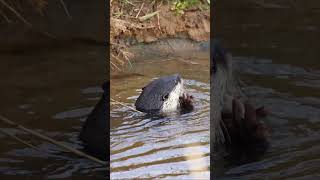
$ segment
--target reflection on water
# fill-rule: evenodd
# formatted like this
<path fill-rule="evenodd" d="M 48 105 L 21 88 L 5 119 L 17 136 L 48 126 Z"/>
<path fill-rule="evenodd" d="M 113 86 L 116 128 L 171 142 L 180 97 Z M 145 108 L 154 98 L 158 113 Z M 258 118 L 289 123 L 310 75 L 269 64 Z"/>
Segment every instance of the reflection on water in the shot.
<path fill-rule="evenodd" d="M 320 90 L 320 69 L 318 44 L 320 23 L 319 1 L 283 1 L 279 2 L 269 1 L 249 1 L 237 2 L 233 1 L 233 5 L 222 2 L 219 7 L 220 17 L 217 31 L 231 51 L 235 57 L 235 66 L 240 78 L 247 86 L 243 89 L 253 102 L 259 105 L 263 105 L 272 112 L 265 120 L 272 129 L 271 147 L 265 156 L 258 161 L 241 165 L 233 165 L 221 159 L 215 164 L 216 168 L 215 174 L 221 179 L 319 179 L 320 153 Z M 257 4 L 251 2 L 262 2 Z"/>
<path fill-rule="evenodd" d="M 185 86 L 188 91 L 195 99 L 195 110 L 189 113 L 181 115 L 171 115 L 167 117 L 150 117 L 145 114 L 134 111 L 129 108 L 115 104 L 111 106 L 111 179 L 155 178 L 174 179 L 190 179 L 209 178 L 210 151 L 209 140 L 209 102 L 210 98 L 209 71 L 209 54 L 197 51 L 194 48 L 189 54 L 187 50 L 185 56 L 159 56 L 151 55 L 150 51 L 134 61 L 132 67 L 127 70 L 133 76 L 120 77 L 115 74 L 111 76 L 111 96 L 114 100 L 122 102 L 132 106 L 144 86 L 154 78 L 170 74 L 180 73 L 185 80 Z"/>
<path fill-rule="evenodd" d="M 0 52 L 0 60 L 1 84 L 0 93 L 0 113 L 5 116 L 14 121 L 48 136 L 56 140 L 66 142 L 69 146 L 81 149 L 81 143 L 78 139 L 78 135 L 83 121 L 85 120 L 87 115 L 100 97 L 101 93 L 100 85 L 103 81 L 105 63 L 103 47 L 96 46 L 79 43 L 80 44 L 66 44 L 59 47 L 43 47 L 39 52 L 37 48 L 28 50 L 24 49 L 16 52 Z M 0 123 L 1 129 L 17 136 L 33 144 L 35 148 L 28 147 L 5 135 L 0 134 L 0 175 L 1 179 L 5 179 L 29 176 L 36 177 L 36 179 L 49 178 L 75 178 L 87 175 L 94 177 L 106 177 L 106 172 L 105 168 L 90 161 L 70 153 L 65 152 L 59 148 L 51 144 L 38 139 L 12 127 L 8 127 L 4 124 Z"/>

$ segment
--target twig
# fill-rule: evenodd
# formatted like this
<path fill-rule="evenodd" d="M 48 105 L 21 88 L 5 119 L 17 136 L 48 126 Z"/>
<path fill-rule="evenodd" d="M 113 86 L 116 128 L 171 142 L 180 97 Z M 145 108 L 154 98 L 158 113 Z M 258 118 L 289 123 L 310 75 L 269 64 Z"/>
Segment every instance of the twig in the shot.
<path fill-rule="evenodd" d="M 114 67 L 120 71 L 122 70 L 115 64 L 111 61 L 110 62 L 112 66 L 113 67 Z M 114 56 L 114 55 L 113 54 L 113 56 Z"/>
<path fill-rule="evenodd" d="M 92 156 L 86 154 L 81 151 L 78 150 L 68 146 L 49 137 L 41 134 L 40 133 L 25 127 L 14 122 L 1 115 L 0 116 L 0 120 L 5 123 L 9 125 L 13 126 L 24 131 L 33 135 L 41 139 L 45 140 L 54 144 L 57 146 L 67 150 L 77 155 L 84 157 L 102 165 L 107 165 L 107 162 L 100 160 Z"/>
<path fill-rule="evenodd" d="M 226 136 L 228 137 L 224 137 L 228 139 L 227 140 L 231 143 L 232 143 L 231 139 L 230 134 L 224 122 L 225 121 L 221 121 L 221 128 L 223 128 L 226 133 Z"/>
<path fill-rule="evenodd" d="M 137 110 L 132 107 L 125 104 L 117 101 L 111 98 L 110 99 L 110 100 L 117 104 L 119 104 L 132 110 L 137 112 L 142 113 L 142 112 Z"/>
<path fill-rule="evenodd" d="M 1 5 L 2 4 L 11 11 L 22 21 L 26 24 L 26 25 L 31 27 L 32 25 L 32 24 L 28 22 L 24 17 L 23 19 L 23 16 L 19 13 L 12 7 L 3 0 L 0 0 Z"/>
<path fill-rule="evenodd" d="M 127 3 L 135 7 L 135 4 L 134 4 L 128 0 L 124 0 L 125 2 L 126 3 Z"/>
<path fill-rule="evenodd" d="M 138 17 L 144 5 L 144 2 L 143 2 L 135 18 L 139 18 Z"/>
<path fill-rule="evenodd" d="M 122 66 L 124 64 L 124 60 L 123 60 L 118 57 L 120 55 L 116 56 L 113 54 L 111 54 L 112 58 L 113 58 L 118 61 L 118 65 L 120 63 Z"/>
<path fill-rule="evenodd" d="M 125 58 L 129 64 L 130 66 L 131 69 L 133 67 L 130 59 L 129 58 Z M 124 52 L 123 53 L 125 56 Z"/>
<path fill-rule="evenodd" d="M 160 17 L 158 12 L 157 14 L 158 26 L 159 31 L 160 30 L 161 31 L 160 21 Z"/>
<path fill-rule="evenodd" d="M 65 0 L 60 0 L 60 4 L 61 3 L 63 7 L 65 12 L 69 19 L 73 19 L 72 18 L 68 10 L 64 1 Z"/>
<path fill-rule="evenodd" d="M 141 17 L 139 17 L 139 20 L 142 22 L 147 20 L 158 14 L 160 11 L 156 11 L 154 12 Z"/>
<path fill-rule="evenodd" d="M 1 133 L 2 133 L 20 142 L 25 145 L 37 150 L 40 151 L 38 148 L 22 139 L 16 136 L 11 134 L 4 130 L 0 128 Z"/>
<path fill-rule="evenodd" d="M 123 47 L 125 47 L 127 46 L 117 43 L 110 42 L 111 46 L 112 45 Z"/>
<path fill-rule="evenodd" d="M 0 13 L 2 16 L 7 22 L 7 23 L 11 23 L 11 21 L 6 15 L 3 11 L 0 10 Z"/>

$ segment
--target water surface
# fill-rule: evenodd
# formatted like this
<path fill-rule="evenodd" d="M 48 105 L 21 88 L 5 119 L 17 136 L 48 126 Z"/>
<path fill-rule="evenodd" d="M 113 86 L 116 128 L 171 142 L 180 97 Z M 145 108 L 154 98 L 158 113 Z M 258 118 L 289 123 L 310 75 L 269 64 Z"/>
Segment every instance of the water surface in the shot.
<path fill-rule="evenodd" d="M 26 127 L 39 132 L 56 140 L 61 141 L 74 148 L 81 149 L 82 145 L 78 138 L 82 123 L 99 99 L 101 94 L 101 90 L 100 86 L 103 82 L 105 74 L 105 58 L 103 46 L 95 45 L 85 43 L 65 42 L 63 44 L 17 49 L 10 51 L 0 52 L 0 64 L 1 80 L 0 97 L 1 101 L 0 106 L 0 114 Z M 37 179 L 48 178 L 74 178 L 88 176 L 95 178 L 107 176 L 106 169 L 91 161 L 70 153 L 65 152 L 56 146 L 38 139 L 23 132 L 0 122 L 0 129 L 17 136 L 33 144 L 36 148 L 28 147 L 21 143 L 1 133 L 0 136 L 1 143 L 0 148 L 0 174 L 1 179 L 33 177 Z"/>

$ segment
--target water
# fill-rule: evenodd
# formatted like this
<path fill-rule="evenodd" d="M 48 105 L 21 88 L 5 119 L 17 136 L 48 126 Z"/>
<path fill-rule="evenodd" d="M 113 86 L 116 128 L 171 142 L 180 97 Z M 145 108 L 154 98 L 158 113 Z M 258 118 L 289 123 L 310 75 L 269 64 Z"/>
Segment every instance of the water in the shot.
<path fill-rule="evenodd" d="M 42 133 L 56 140 L 65 142 L 72 147 L 82 149 L 81 143 L 78 138 L 82 123 L 92 108 L 97 102 L 101 94 L 101 86 L 105 73 L 104 47 L 85 43 L 72 43 L 64 42 L 64 44 L 27 48 L 0 53 L 0 64 L 1 80 L 0 97 L 1 101 L 0 106 L 0 114 L 25 126 Z M 12 127 L 7 126 L 0 121 L 0 129 L 17 136 L 33 144 L 37 148 L 35 149 L 28 147 L 1 133 L 0 136 L 1 143 L 0 148 L 0 174 L 1 179 L 5 179 L 31 176 L 37 179 L 48 178 L 74 178 L 88 176 L 95 178 L 107 176 L 105 168 L 90 161 L 70 153 L 64 152 L 59 148 L 51 144 L 38 139 Z"/>
<path fill-rule="evenodd" d="M 264 1 L 232 1 L 220 1 L 217 22 L 217 35 L 223 37 L 223 41 L 235 57 L 235 67 L 239 73 L 239 78 L 247 84 L 245 91 L 256 105 L 264 105 L 272 114 L 264 120 L 272 128 L 271 147 L 261 159 L 247 164 L 235 165 L 221 158 L 215 163 L 217 179 L 319 179 L 320 153 L 320 133 L 320 95 L 319 91 L 320 71 L 318 43 L 320 23 L 319 1 L 294 1 L 299 4 L 295 6 L 285 1 L 278 2 Z M 112 105 L 111 154 L 112 177 L 163 177 L 169 179 L 185 179 L 202 176 L 208 177 L 209 153 L 209 67 L 207 55 L 199 52 L 192 56 L 185 51 L 181 54 L 162 56 L 146 55 L 133 62 L 133 68 L 128 67 L 125 73 L 112 75 L 111 98 L 132 106 L 142 87 L 156 77 L 180 72 L 187 84 L 187 88 L 196 100 L 196 110 L 190 113 L 179 117 L 172 116 L 160 119 L 147 117 L 126 107 Z M 0 72 L 1 72 L 0 107 L 2 114 L 28 127 L 41 132 L 57 140 L 63 141 L 76 148 L 82 148 L 77 137 L 82 122 L 100 96 L 105 64 L 104 55 L 100 55 L 96 47 L 81 44 L 73 48 L 69 46 L 44 48 L 40 51 L 22 51 L 1 53 Z M 25 139 L 32 139 L 32 142 L 41 152 L 25 146 L 1 134 L 0 157 L 0 173 L 2 179 L 30 176 L 46 178 L 63 177 L 82 177 L 87 174 L 93 177 L 104 177 L 106 172 L 104 168 L 89 161 L 70 154 L 62 152 L 59 148 L 1 124 L 1 129 L 17 135 Z"/>
<path fill-rule="evenodd" d="M 217 179 L 319 179 L 320 155 L 320 90 L 320 70 L 318 42 L 320 21 L 319 1 L 284 1 L 280 2 L 266 1 L 248 1 L 238 2 L 234 1 L 230 3 L 220 2 L 219 10 L 220 14 L 216 31 L 219 36 L 223 38 L 225 44 L 235 56 L 235 67 L 239 74 L 239 78 L 248 85 L 243 89 L 255 104 L 264 106 L 271 111 L 271 115 L 264 120 L 272 129 L 271 146 L 266 155 L 257 161 L 241 165 L 236 165 L 226 162 L 222 157 L 216 165 L 216 171 Z"/>
<path fill-rule="evenodd" d="M 142 47 L 144 53 L 132 62 L 132 67 L 129 66 L 126 70 L 127 75 L 112 74 L 111 79 L 111 98 L 132 107 L 142 88 L 154 78 L 179 73 L 185 81 L 186 89 L 195 99 L 195 110 L 181 116 L 175 115 L 171 115 L 167 117 L 149 117 L 142 113 L 137 112 L 128 107 L 112 103 L 111 108 L 111 179 L 120 179 L 146 178 L 155 179 L 159 178 L 170 179 L 190 179 L 209 178 L 210 153 L 209 134 L 209 103 L 210 99 L 209 70 L 209 53 L 197 50 L 189 51 L 193 44 L 184 41 L 174 40 L 170 42 L 172 48 L 178 50 L 173 53 L 158 53 L 163 50 L 160 45 L 155 46 L 151 45 Z M 165 46 L 163 51 L 168 50 L 168 45 Z M 182 49 L 181 53 L 177 52 Z"/>

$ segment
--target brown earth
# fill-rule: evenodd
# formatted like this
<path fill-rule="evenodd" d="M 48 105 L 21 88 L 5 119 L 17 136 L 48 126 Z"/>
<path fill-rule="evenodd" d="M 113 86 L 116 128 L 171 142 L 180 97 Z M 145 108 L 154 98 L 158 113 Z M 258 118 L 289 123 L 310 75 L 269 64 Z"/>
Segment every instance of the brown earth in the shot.
<path fill-rule="evenodd" d="M 201 4 L 191 9 L 186 9 L 183 14 L 179 14 L 171 8 L 173 7 L 172 3 L 161 1 L 153 3 L 150 2 L 146 3 L 138 1 L 130 1 L 133 3 L 124 5 L 121 1 L 111 1 L 111 8 L 110 30 L 111 52 L 111 67 L 114 69 L 119 69 L 118 66 L 123 64 L 133 56 L 126 48 L 137 43 L 147 43 L 154 42 L 160 39 L 181 37 L 191 39 L 197 41 L 208 41 L 210 37 L 210 15 L 209 4 Z M 146 20 L 142 21 L 138 19 L 154 12 L 158 12 L 158 14 Z"/>

